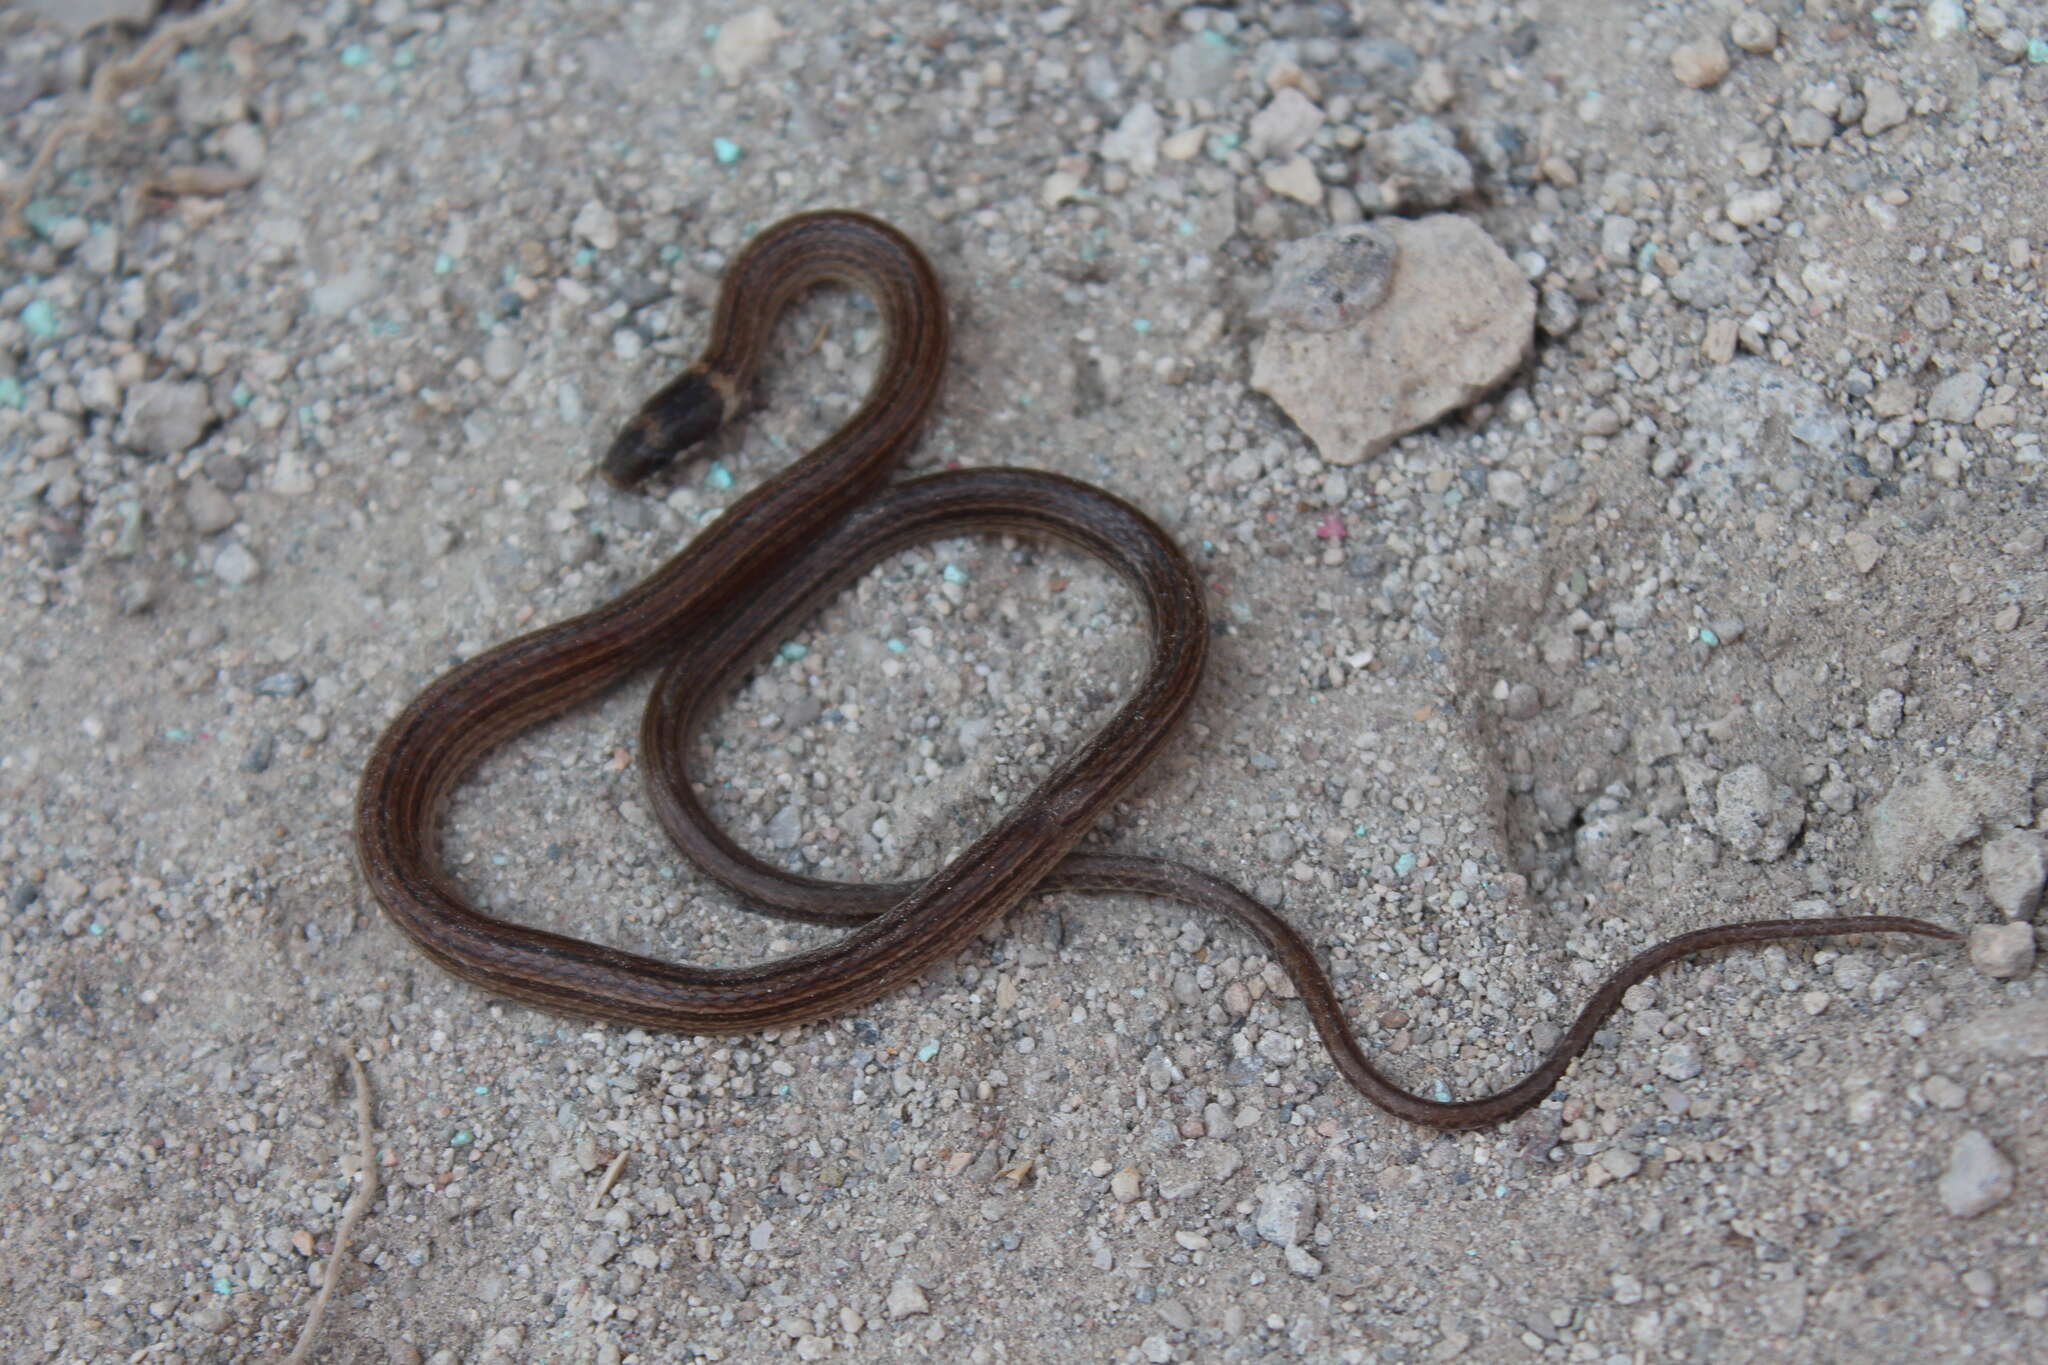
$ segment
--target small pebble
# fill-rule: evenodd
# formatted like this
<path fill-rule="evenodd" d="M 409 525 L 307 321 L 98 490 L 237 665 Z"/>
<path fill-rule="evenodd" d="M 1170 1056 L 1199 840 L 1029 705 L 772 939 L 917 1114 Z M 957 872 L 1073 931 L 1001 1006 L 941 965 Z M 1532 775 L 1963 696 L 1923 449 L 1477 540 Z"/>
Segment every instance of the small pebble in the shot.
<path fill-rule="evenodd" d="M 217 581 L 229 587 L 242 587 L 254 582 L 261 575 L 262 567 L 256 556 L 239 542 L 229 542 L 216 554 L 213 564 L 213 574 Z"/>
<path fill-rule="evenodd" d="M 717 38 L 713 41 L 711 59 L 714 67 L 726 84 L 736 84 L 752 69 L 766 59 L 787 32 L 770 8 L 758 7 L 726 20 L 720 24 Z"/>
<path fill-rule="evenodd" d="M 1748 53 L 1759 55 L 1768 54 L 1776 48 L 1780 37 L 1777 21 L 1760 9 L 1748 8 L 1739 13 L 1730 25 L 1730 40 L 1739 48 Z"/>
<path fill-rule="evenodd" d="M 203 536 L 217 533 L 235 524 L 240 516 L 233 501 L 208 481 L 198 480 L 187 486 L 183 498 L 183 507 L 196 532 Z"/>
<path fill-rule="evenodd" d="M 1306 1241 L 1313 1230 L 1318 1201 L 1314 1190 L 1303 1181 L 1289 1180 L 1262 1186 L 1259 1191 L 1259 1204 L 1254 1219 L 1254 1228 L 1260 1237 L 1272 1244 L 1286 1246 Z"/>
<path fill-rule="evenodd" d="M 1991 925 L 1981 925 L 1972 929 L 1969 939 L 1969 949 L 1972 962 L 1980 971 L 1994 979 L 2007 980 L 2023 977 L 2031 971 L 2036 951 L 2035 931 L 2031 924 L 2023 921 Z"/>
<path fill-rule="evenodd" d="M 1961 1136 L 1952 1147 L 1949 1163 L 1938 1183 L 1939 1197 L 1950 1215 L 1959 1218 L 1975 1218 L 2010 1198 L 2014 1188 L 2015 1168 L 1982 1131 L 1972 1129 Z"/>
<path fill-rule="evenodd" d="M 1872 736 L 1888 740 L 1898 732 L 1904 716 L 1904 696 L 1895 689 L 1883 688 L 1873 695 L 1866 706 L 1865 724 Z"/>
<path fill-rule="evenodd" d="M 1896 86 L 1884 80 L 1869 80 L 1864 83 L 1863 90 L 1866 106 L 1861 122 L 1861 127 L 1866 136 L 1876 136 L 1904 123 L 1909 116 L 1908 106 Z"/>
<path fill-rule="evenodd" d="M 1682 45 L 1672 51 L 1670 60 L 1672 72 L 1683 85 L 1697 90 L 1711 87 L 1727 75 L 1731 65 L 1728 53 L 1718 40 L 1710 38 Z"/>
<path fill-rule="evenodd" d="M 1793 789 L 1756 764 L 1746 764 L 1727 773 L 1717 785 L 1715 828 L 1722 840 L 1741 857 L 1753 862 L 1770 862 L 1782 858 L 1805 824 L 1804 808 Z"/>
<path fill-rule="evenodd" d="M 586 201 L 578 211 L 570 227 L 574 236 L 600 251 L 608 251 L 616 247 L 620 239 L 617 218 L 609 208 L 595 198 Z"/>
<path fill-rule="evenodd" d="M 1737 192 L 1728 199 L 1724 211 L 1730 222 L 1742 227 L 1754 227 L 1780 214 L 1784 206 L 1784 195 L 1776 189 L 1756 189 Z"/>
<path fill-rule="evenodd" d="M 495 382 L 504 383 L 516 376 L 523 365 L 524 357 L 523 349 L 517 337 L 508 331 L 500 330 L 492 335 L 485 346 L 482 358 L 482 365 L 486 376 Z"/>

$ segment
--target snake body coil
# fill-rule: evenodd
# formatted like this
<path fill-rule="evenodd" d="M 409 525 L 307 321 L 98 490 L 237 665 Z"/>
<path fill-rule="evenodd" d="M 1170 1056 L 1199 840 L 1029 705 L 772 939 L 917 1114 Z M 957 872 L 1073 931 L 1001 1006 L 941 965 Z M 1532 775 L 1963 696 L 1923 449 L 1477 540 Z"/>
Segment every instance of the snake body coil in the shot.
<path fill-rule="evenodd" d="M 704 439 L 740 408 L 778 315 L 799 295 L 827 281 L 852 285 L 876 301 L 886 342 L 865 404 L 819 447 L 739 501 L 643 582 L 590 612 L 517 638 L 457 666 L 428 686 L 390 725 L 368 759 L 356 803 L 356 855 L 368 884 L 395 924 L 441 966 L 491 991 L 565 1013 L 696 1034 L 755 1030 L 840 1014 L 894 991 L 954 954 L 1025 896 L 1039 891 L 1115 891 L 1156 895 L 1233 917 L 1257 935 L 1294 981 L 1339 1069 L 1366 1097 L 1406 1120 L 1447 1129 L 1492 1125 L 1542 1100 L 1634 983 L 1687 953 L 1730 945 L 1853 932 L 1900 932 L 1952 940 L 1953 932 L 1919 920 L 1878 916 L 1743 922 L 1682 935 L 1641 953 L 1599 989 L 1544 1061 L 1520 1084 L 1480 1100 L 1437 1102 L 1396 1087 L 1364 1058 L 1313 950 L 1287 922 L 1225 881 L 1171 862 L 1070 851 L 1167 742 L 1190 709 L 1204 664 L 1209 629 L 1200 582 L 1172 540 L 1141 513 L 1104 491 L 1044 472 L 974 469 L 885 484 L 929 415 L 943 370 L 948 329 L 937 279 L 917 248 L 892 228 L 857 213 L 823 212 L 791 217 L 759 234 L 727 271 L 704 355 L 629 421 L 601 465 L 610 480 L 629 487 Z M 700 807 L 688 774 L 689 743 L 713 696 L 787 624 L 888 553 L 912 544 L 983 528 L 1058 537 L 1105 560 L 1132 584 L 1150 619 L 1151 647 L 1142 681 L 1112 719 L 969 848 L 925 882 L 887 886 L 826 883 L 771 868 L 733 844 Z M 641 750 L 657 815 L 691 860 L 763 912 L 854 927 L 829 946 L 749 967 L 717 969 L 679 965 L 499 920 L 471 905 L 438 858 L 438 821 L 456 784 L 494 747 L 666 657 L 644 719 Z"/>

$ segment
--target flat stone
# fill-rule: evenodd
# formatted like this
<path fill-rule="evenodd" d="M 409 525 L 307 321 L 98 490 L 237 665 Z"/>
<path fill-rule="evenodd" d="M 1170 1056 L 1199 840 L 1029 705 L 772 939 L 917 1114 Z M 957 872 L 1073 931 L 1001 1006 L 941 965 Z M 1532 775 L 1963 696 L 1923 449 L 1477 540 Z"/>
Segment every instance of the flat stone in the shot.
<path fill-rule="evenodd" d="M 1963 1134 L 1953 1146 L 1948 1166 L 1938 1183 L 1938 1192 L 1944 1206 L 1951 1215 L 1958 1218 L 1974 1218 L 2003 1202 L 2013 1193 L 2015 1168 L 1983 1132 L 1973 1129 Z"/>
<path fill-rule="evenodd" d="M 1269 326 L 1256 351 L 1251 386 L 1273 398 L 1315 443 L 1326 462 L 1352 465 L 1379 453 L 1401 436 L 1471 402 L 1504 381 L 1519 367 L 1533 342 L 1535 291 L 1507 254 L 1470 219 L 1440 214 L 1419 220 L 1387 219 L 1378 224 L 1392 239 L 1394 258 L 1387 295 L 1352 325 L 1328 332 L 1307 331 L 1276 320 Z M 1356 226 L 1332 230 L 1352 234 Z"/>
<path fill-rule="evenodd" d="M 1279 195 L 1312 206 L 1321 204 L 1324 196 L 1324 188 L 1312 162 L 1307 157 L 1297 155 L 1281 165 L 1265 172 L 1262 179 L 1267 188 Z"/>
<path fill-rule="evenodd" d="M 213 421 L 206 386 L 195 382 L 157 380 L 136 385 L 127 392 L 118 438 L 129 448 L 155 457 L 179 454 L 195 445 Z"/>
<path fill-rule="evenodd" d="M 2012 919 L 2029 919 L 2038 911 L 2048 877 L 2048 836 L 2031 830 L 2014 829 L 2002 833 L 1985 843 L 1979 855 L 1986 895 L 1998 909 Z"/>
<path fill-rule="evenodd" d="M 908 1275 L 899 1275 L 893 1282 L 886 1299 L 886 1310 L 891 1320 L 899 1320 L 910 1316 L 928 1314 L 930 1310 L 929 1302 L 921 1286 Z"/>
<path fill-rule="evenodd" d="M 1723 210 L 1730 222 L 1743 227 L 1755 227 L 1780 214 L 1784 206 L 1784 194 L 1775 188 L 1744 190 L 1730 196 Z"/>
<path fill-rule="evenodd" d="M 1901 124 L 1909 117 L 1909 108 L 1897 87 L 1885 80 L 1866 80 L 1862 86 L 1867 105 L 1860 125 L 1866 136 L 1875 136 Z"/>
<path fill-rule="evenodd" d="M 1963 370 L 1947 377 L 1937 384 L 1927 400 L 1927 413 L 1930 418 L 1960 424 L 1969 423 L 1976 416 L 1988 387 L 1988 382 L 1983 374 L 1973 370 Z"/>
<path fill-rule="evenodd" d="M 1834 119 L 1819 110 L 1809 107 L 1802 107 L 1785 117 L 1784 121 L 1788 140 L 1793 146 L 1811 149 L 1825 146 L 1835 135 Z"/>
<path fill-rule="evenodd" d="M 1356 325 L 1384 301 L 1391 287 L 1398 251 L 1394 235 L 1383 226 L 1358 224 L 1323 232 L 1279 246 L 1273 285 L 1252 311 L 1253 320 L 1282 323 L 1301 332 L 1326 333 Z"/>
<path fill-rule="evenodd" d="M 1279 90 L 1270 102 L 1250 119 L 1248 152 L 1255 157 L 1270 155 L 1288 156 L 1298 151 L 1310 141 L 1323 124 L 1325 116 L 1322 110 L 1300 90 L 1290 86 Z"/>
<path fill-rule="evenodd" d="M 1873 414 L 1881 419 L 1890 419 L 1910 415 L 1918 400 L 1917 390 L 1911 378 L 1904 375 L 1893 375 L 1877 385 L 1868 400 Z"/>

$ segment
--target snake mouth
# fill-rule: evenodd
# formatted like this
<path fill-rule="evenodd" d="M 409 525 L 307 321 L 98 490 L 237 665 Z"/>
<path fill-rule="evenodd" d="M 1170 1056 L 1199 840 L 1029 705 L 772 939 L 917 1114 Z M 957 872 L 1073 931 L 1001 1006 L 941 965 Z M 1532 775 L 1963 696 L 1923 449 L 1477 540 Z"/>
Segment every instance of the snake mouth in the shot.
<path fill-rule="evenodd" d="M 727 399 L 713 376 L 695 367 L 680 376 L 649 399 L 619 433 L 605 453 L 598 467 L 606 479 L 620 489 L 631 489 L 672 462 L 685 451 L 708 438 L 725 419 Z"/>

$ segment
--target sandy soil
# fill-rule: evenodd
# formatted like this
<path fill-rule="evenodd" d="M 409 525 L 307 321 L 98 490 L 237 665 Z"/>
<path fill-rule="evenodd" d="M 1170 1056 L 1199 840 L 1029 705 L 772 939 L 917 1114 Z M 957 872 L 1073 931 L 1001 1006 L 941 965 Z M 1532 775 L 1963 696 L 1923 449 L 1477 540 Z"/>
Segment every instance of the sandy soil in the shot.
<path fill-rule="evenodd" d="M 202 39 L 58 156 L 0 284 L 0 474 L 7 484 L 0 698 L 0 1355 L 30 1361 L 279 1359 L 304 1324 L 358 1166 L 349 1052 L 371 1077 L 381 1191 L 354 1234 L 315 1354 L 323 1360 L 2015 1360 L 2047 1356 L 2041 977 L 1926 940 L 1834 940 L 1686 963 L 1637 993 L 1550 1101 L 1502 1130 L 1445 1136 L 1390 1120 L 1343 1085 L 1282 978 L 1235 928 L 1131 897 L 1033 900 L 945 970 L 853 1018 L 755 1038 L 662 1037 L 532 1013 L 444 977 L 364 897 L 349 852 L 353 784 L 380 727 L 450 661 L 613 596 L 852 409 L 872 372 L 873 310 L 841 295 L 801 306 L 751 416 L 673 484 L 623 497 L 585 477 L 610 430 L 700 344 L 720 267 L 755 228 L 808 206 L 868 208 L 924 244 L 952 297 L 954 368 L 914 468 L 1015 462 L 1096 482 L 1152 511 L 1201 565 L 1219 630 L 1196 721 L 1089 845 L 1184 858 L 1283 906 L 1330 961 L 1368 1046 L 1422 1092 L 1474 1095 L 1518 1077 L 1599 978 L 1654 939 L 1736 917 L 1885 911 L 1995 928 L 2048 819 L 2048 570 L 2043 566 L 2048 16 L 2038 4 L 1765 5 L 1774 33 L 1727 4 L 855 5 L 594 4 L 272 3 Z M 1057 547 L 987 537 L 899 554 L 817 617 L 728 704 L 702 765 L 717 814 L 748 845 L 820 876 L 874 879 L 933 870 L 1113 706 L 1140 659 L 1141 621 L 1117 579 Z M 1533 356 L 1496 395 L 1357 465 L 1330 462 L 1246 379 L 1277 246 L 1383 204 L 1371 134 L 1425 116 L 1453 138 L 1475 181 L 1449 208 L 1483 224 L 1543 295 Z M 517 740 L 463 790 L 447 850 L 465 886 L 499 914 L 693 962 L 751 962 L 822 935 L 734 911 L 650 827 L 635 759 L 640 688 Z M 66 32 L 28 8 L 0 15 L 0 163 L 12 175 L 137 31 Z M 1324 116 L 1299 154 L 1260 149 L 1251 122 L 1287 86 Z M 221 194 L 153 192 L 171 168 L 205 166 Z"/>

